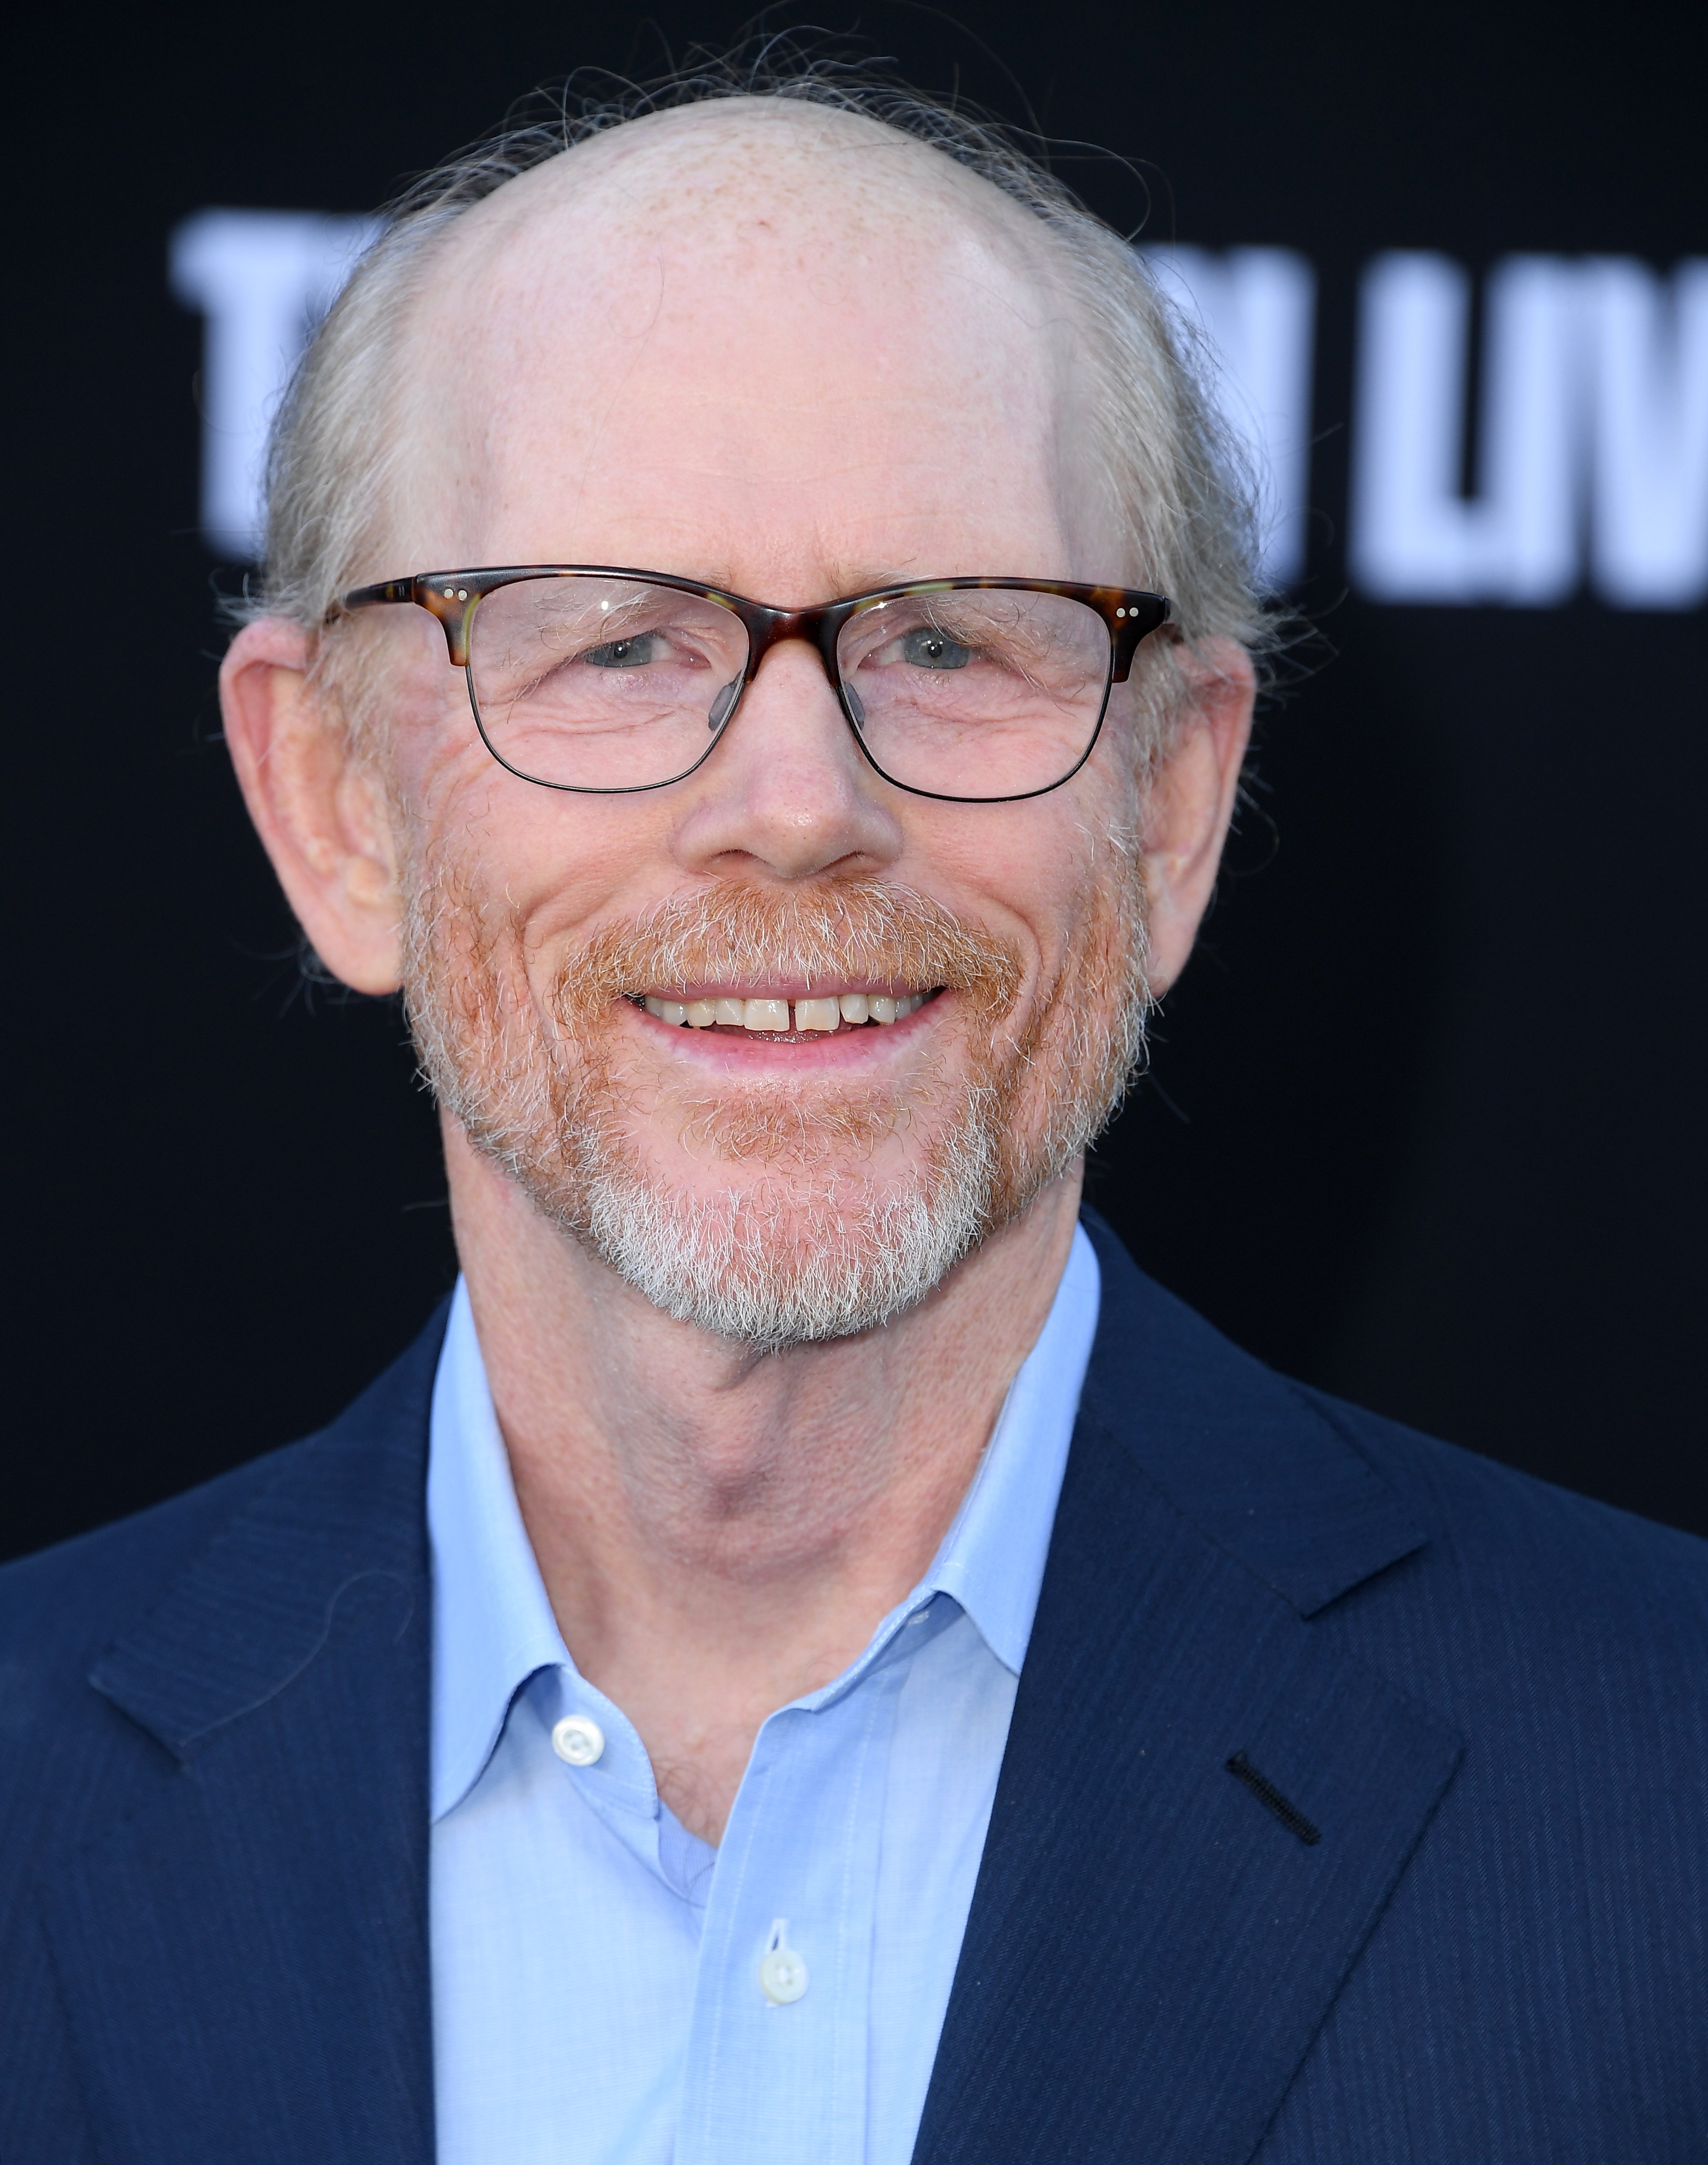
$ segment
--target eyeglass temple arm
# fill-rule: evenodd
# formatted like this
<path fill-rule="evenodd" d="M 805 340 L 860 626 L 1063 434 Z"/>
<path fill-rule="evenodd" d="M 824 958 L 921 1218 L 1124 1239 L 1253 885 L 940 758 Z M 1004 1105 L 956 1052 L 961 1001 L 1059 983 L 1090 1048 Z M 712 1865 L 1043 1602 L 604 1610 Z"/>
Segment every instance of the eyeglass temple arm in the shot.
<path fill-rule="evenodd" d="M 430 576 L 424 575 L 363 587 L 345 594 L 328 614 L 328 622 L 339 616 L 385 604 L 413 603 L 425 608 L 439 620 L 445 637 L 451 666 L 461 669 L 468 666 L 467 635 L 470 619 L 480 593 L 464 585 L 448 588 L 435 582 Z"/>

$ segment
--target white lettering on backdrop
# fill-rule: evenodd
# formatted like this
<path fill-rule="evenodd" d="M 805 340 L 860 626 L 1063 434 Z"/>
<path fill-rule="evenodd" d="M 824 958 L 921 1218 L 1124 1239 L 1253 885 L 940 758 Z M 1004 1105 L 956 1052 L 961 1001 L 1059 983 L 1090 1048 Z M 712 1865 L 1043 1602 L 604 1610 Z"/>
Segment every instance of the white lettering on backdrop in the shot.
<path fill-rule="evenodd" d="M 1626 258 L 1589 261 L 1584 273 L 1593 309 L 1595 380 L 1592 574 L 1598 593 L 1615 606 L 1687 608 L 1708 598 L 1708 259 L 1686 262 L 1676 272 L 1670 289 L 1642 264 Z"/>
<path fill-rule="evenodd" d="M 1349 531 L 1349 565 L 1357 584 L 1375 598 L 1397 603 L 1558 604 L 1579 587 L 1587 529 L 1594 587 L 1604 600 L 1622 608 L 1690 608 L 1708 595 L 1708 261 L 1687 261 L 1668 282 L 1637 260 L 1514 255 L 1494 266 L 1486 282 L 1475 493 L 1461 493 L 1470 352 L 1471 282 L 1463 268 L 1441 255 L 1407 251 L 1378 256 L 1362 287 Z"/>
<path fill-rule="evenodd" d="M 356 258 L 377 229 L 370 219 L 290 213 L 209 209 L 181 224 L 171 238 L 168 274 L 174 295 L 206 316 L 200 401 L 203 421 L 201 524 L 209 546 L 219 556 L 248 561 L 259 555 L 266 443 L 273 415 L 312 329 L 332 303 Z"/>

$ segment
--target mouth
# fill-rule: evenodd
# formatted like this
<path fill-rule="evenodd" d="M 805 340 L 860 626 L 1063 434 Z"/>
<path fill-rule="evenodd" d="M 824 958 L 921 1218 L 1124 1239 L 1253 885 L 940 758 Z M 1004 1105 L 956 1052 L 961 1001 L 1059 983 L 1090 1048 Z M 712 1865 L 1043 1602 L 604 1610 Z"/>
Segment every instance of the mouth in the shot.
<path fill-rule="evenodd" d="M 893 1027 L 939 997 L 941 988 L 902 993 L 862 988 L 819 989 L 800 993 L 786 988 L 717 991 L 692 988 L 671 991 L 633 992 L 625 995 L 630 1003 L 665 1025 L 788 1043 Z"/>

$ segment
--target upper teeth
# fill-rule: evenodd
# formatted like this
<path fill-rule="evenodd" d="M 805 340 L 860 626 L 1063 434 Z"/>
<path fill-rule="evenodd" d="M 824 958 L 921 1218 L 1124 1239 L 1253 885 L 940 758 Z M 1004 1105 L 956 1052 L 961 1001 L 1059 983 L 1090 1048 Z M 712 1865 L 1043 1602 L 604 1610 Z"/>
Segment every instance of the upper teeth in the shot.
<path fill-rule="evenodd" d="M 856 993 L 795 999 L 766 998 L 700 999 L 687 1003 L 648 995 L 644 1001 L 647 1013 L 668 1024 L 703 1029 L 717 1025 L 740 1026 L 754 1032 L 836 1031 L 840 1023 L 891 1025 L 923 1005 L 925 994 L 893 997 Z"/>

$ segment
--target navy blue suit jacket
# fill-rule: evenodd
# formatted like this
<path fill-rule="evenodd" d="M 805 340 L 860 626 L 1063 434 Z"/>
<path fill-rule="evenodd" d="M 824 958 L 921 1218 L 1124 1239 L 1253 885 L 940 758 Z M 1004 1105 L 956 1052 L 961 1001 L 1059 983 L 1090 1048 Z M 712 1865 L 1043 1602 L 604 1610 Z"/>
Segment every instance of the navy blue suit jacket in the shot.
<path fill-rule="evenodd" d="M 1131 2158 L 1151 2165 L 1704 2165 L 1708 2141 L 1708 1547 L 1415 1435 L 1276 1377 L 1144 1278 L 1099 1225 L 1104 1307 L 984 1857 L 915 2155 L 919 2165 L 1060 2165 Z M 0 1572 L 0 2154 L 13 2164 L 432 2165 L 432 2087 L 427 1902 L 430 1599 L 423 1480 L 440 1320 L 328 1430 L 158 1509 Z"/>

